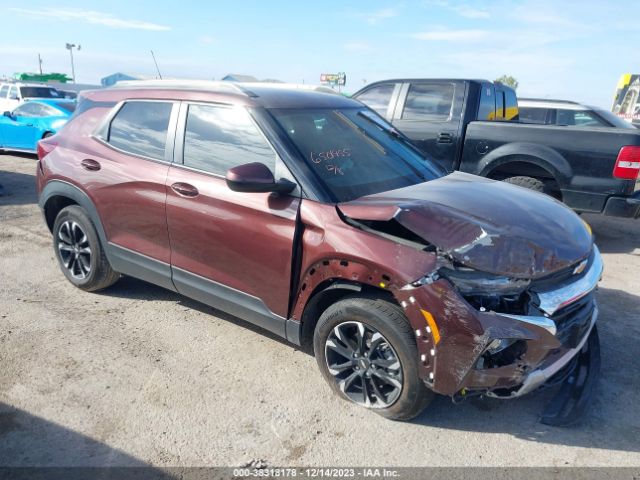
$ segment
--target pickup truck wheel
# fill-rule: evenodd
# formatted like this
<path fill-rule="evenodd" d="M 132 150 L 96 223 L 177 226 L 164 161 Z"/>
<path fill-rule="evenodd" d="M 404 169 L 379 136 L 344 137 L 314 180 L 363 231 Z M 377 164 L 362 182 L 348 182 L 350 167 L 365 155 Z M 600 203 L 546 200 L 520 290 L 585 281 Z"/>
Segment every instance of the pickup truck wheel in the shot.
<path fill-rule="evenodd" d="M 544 182 L 536 178 L 524 176 L 516 176 L 512 177 L 509 177 L 503 180 L 504 182 L 519 186 L 543 193 L 548 193 Z"/>
<path fill-rule="evenodd" d="M 119 279 L 120 274 L 113 271 L 107 259 L 94 226 L 86 212 L 81 206 L 71 205 L 61 210 L 57 216 L 53 228 L 53 241 L 55 254 L 63 273 L 72 284 L 85 291 L 96 291 L 109 287 Z"/>
<path fill-rule="evenodd" d="M 353 402 L 374 411 L 385 417 L 396 420 L 408 420 L 418 415 L 430 402 L 434 395 L 418 376 L 418 352 L 413 331 L 401 308 L 391 303 L 377 298 L 357 296 L 344 298 L 331 306 L 323 313 L 317 323 L 314 335 L 314 349 L 317 362 L 324 377 L 336 393 Z"/>

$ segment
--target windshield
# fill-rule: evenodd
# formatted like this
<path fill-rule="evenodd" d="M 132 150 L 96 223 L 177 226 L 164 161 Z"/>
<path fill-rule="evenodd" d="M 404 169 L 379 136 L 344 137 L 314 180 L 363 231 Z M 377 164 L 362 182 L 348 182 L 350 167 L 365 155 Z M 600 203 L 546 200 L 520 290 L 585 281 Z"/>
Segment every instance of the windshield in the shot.
<path fill-rule="evenodd" d="M 388 124 L 369 110 L 357 107 L 345 109 L 270 109 L 271 113 L 297 148 L 301 156 L 338 202 L 343 202 L 364 196 L 417 184 L 442 176 L 443 172 L 426 160 L 412 147 Z"/>
<path fill-rule="evenodd" d="M 594 109 L 595 112 L 602 117 L 608 122 L 615 127 L 619 128 L 636 129 L 632 124 L 617 116 L 611 112 L 603 109 Z"/>
<path fill-rule="evenodd" d="M 61 98 L 62 96 L 58 91 L 52 88 L 46 87 L 39 87 L 23 86 L 20 87 L 22 96 L 24 98 Z"/>

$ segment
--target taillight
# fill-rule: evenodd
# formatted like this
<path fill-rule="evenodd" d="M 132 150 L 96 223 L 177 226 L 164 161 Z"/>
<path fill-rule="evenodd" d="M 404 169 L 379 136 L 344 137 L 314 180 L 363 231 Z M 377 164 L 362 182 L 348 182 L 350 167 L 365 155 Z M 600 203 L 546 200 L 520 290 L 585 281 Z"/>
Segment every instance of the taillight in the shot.
<path fill-rule="evenodd" d="M 636 146 L 623 146 L 619 152 L 613 172 L 613 177 L 620 179 L 631 180 L 637 179 L 640 172 L 640 147 Z"/>
<path fill-rule="evenodd" d="M 37 142 L 37 155 L 39 160 L 41 160 L 47 155 L 53 151 L 58 144 L 56 141 L 48 139 L 44 139 Z"/>

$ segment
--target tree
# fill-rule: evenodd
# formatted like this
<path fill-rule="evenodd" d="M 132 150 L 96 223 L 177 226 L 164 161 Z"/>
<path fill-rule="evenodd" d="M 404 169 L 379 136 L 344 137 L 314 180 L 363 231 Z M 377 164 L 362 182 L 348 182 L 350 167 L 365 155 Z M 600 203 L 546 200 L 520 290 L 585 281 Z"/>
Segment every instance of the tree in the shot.
<path fill-rule="evenodd" d="M 493 82 L 500 83 L 511 87 L 516 90 L 519 84 L 519 83 L 516 78 L 513 77 L 508 75 L 502 75 L 502 76 L 498 78 Z"/>

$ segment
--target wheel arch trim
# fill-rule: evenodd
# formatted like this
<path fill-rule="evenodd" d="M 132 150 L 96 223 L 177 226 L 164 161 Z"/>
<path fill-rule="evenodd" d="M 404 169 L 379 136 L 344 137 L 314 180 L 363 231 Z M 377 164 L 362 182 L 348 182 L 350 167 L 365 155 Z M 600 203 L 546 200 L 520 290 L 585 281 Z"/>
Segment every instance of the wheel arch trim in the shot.
<path fill-rule="evenodd" d="M 107 245 L 107 239 L 101 219 L 97 210 L 93 202 L 86 193 L 76 186 L 68 182 L 60 180 L 51 180 L 45 186 L 41 192 L 39 198 L 39 206 L 46 220 L 46 208 L 47 204 L 52 198 L 60 196 L 68 198 L 72 200 L 78 205 L 85 209 L 90 218 L 103 245 Z"/>
<path fill-rule="evenodd" d="M 556 151 L 546 146 L 521 143 L 511 143 L 500 147 L 492 151 L 483 158 L 478 166 L 478 175 L 487 177 L 498 168 L 507 164 L 519 162 L 524 163 L 529 163 L 548 171 L 561 186 L 568 184 L 573 174 L 572 168 L 565 158 Z"/>

